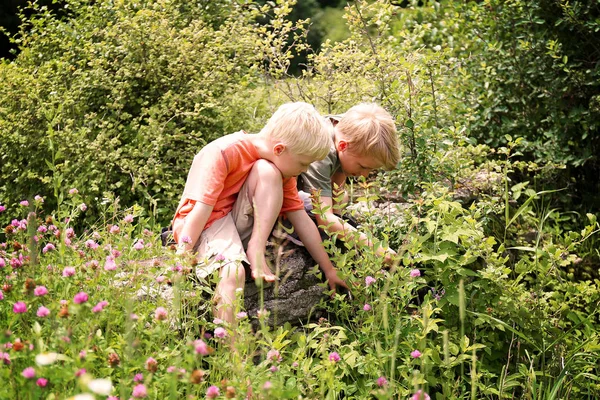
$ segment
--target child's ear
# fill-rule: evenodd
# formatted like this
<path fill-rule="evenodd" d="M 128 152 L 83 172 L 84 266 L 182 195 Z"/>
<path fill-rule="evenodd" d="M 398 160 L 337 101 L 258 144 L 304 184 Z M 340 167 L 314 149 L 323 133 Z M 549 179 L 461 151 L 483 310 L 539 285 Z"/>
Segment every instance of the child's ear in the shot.
<path fill-rule="evenodd" d="M 343 152 L 347 150 L 348 148 L 348 142 L 342 139 L 343 140 L 339 140 L 337 144 L 337 150 L 341 152 Z"/>
<path fill-rule="evenodd" d="M 283 143 L 278 143 L 274 145 L 273 149 L 273 153 L 277 156 L 279 156 L 285 151 L 286 147 Z"/>

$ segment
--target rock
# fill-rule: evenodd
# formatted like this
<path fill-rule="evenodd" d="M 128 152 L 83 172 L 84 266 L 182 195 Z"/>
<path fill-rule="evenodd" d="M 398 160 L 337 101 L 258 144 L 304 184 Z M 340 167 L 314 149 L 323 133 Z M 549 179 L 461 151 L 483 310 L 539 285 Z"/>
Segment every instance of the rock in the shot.
<path fill-rule="evenodd" d="M 482 193 L 491 193 L 493 189 L 502 183 L 502 175 L 496 172 L 487 170 L 480 170 L 473 177 L 460 179 L 455 185 L 453 196 L 453 198 L 463 204 L 467 204 L 479 198 Z"/>
<path fill-rule="evenodd" d="M 272 255 L 273 272 L 278 265 L 280 280 L 272 284 L 265 284 L 258 288 L 253 279 L 249 277 L 246 282 L 244 294 L 245 308 L 249 315 L 256 316 L 261 309 L 266 309 L 269 313 L 268 325 L 279 325 L 289 322 L 293 324 L 304 323 L 310 318 L 317 318 L 323 315 L 323 310 L 318 309 L 319 304 L 326 296 L 327 287 L 322 283 L 320 271 L 315 262 L 305 248 L 290 243 L 282 245 L 270 243 L 266 251 Z M 261 288 L 262 290 L 262 306 L 261 303 Z"/>
<path fill-rule="evenodd" d="M 328 289 L 321 278 L 322 274 L 316 263 L 305 248 L 286 241 L 285 245 L 270 241 L 267 246 L 267 255 L 274 273 L 278 265 L 280 279 L 277 283 L 264 284 L 260 287 L 255 284 L 248 268 L 244 294 L 244 307 L 249 316 L 256 317 L 262 308 L 269 312 L 268 324 L 274 326 L 289 322 L 295 325 L 307 322 L 309 318 L 316 319 L 325 314 L 318 306 L 322 299 L 327 299 L 326 293 Z M 168 303 L 172 302 L 174 295 L 173 288 L 167 282 L 159 283 L 153 278 L 145 281 L 135 293 L 135 298 L 139 301 L 155 301 L 160 297 Z M 158 266 L 165 267 L 170 261 L 170 257 L 160 257 L 142 261 L 136 263 L 142 267 Z M 131 285 L 133 278 L 130 273 L 122 272 L 116 276 L 113 285 L 119 287 Z"/>

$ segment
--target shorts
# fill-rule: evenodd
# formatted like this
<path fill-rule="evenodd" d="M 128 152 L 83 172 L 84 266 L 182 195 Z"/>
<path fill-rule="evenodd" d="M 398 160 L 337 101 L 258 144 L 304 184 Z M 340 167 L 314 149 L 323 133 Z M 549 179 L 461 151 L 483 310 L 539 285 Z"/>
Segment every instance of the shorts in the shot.
<path fill-rule="evenodd" d="M 199 278 L 204 279 L 222 267 L 232 262 L 241 265 L 243 261 L 249 264 L 245 250 L 252 233 L 254 218 L 254 207 L 249 195 L 248 187 L 245 183 L 242 187 L 231 212 L 225 216 L 213 222 L 211 226 L 202 232 L 193 250 L 197 253 L 197 258 L 199 265 L 196 269 L 196 274 Z"/>

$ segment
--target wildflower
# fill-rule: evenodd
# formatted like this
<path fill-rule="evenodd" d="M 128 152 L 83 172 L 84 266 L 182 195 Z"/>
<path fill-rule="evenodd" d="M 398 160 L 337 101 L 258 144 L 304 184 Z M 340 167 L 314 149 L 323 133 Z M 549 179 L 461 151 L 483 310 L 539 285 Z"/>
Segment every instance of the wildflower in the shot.
<path fill-rule="evenodd" d="M 237 313 L 236 317 L 239 319 L 242 319 L 247 318 L 247 313 L 242 311 L 242 312 Z"/>
<path fill-rule="evenodd" d="M 266 381 L 263 386 L 263 389 L 266 390 L 270 390 L 272 387 L 272 383 L 270 381 Z"/>
<path fill-rule="evenodd" d="M 201 383 L 205 374 L 202 370 L 196 369 L 191 373 L 190 380 L 191 383 L 197 384 Z"/>
<path fill-rule="evenodd" d="M 88 389 L 94 393 L 104 396 L 108 396 L 112 392 L 113 388 L 112 384 L 110 379 L 93 379 L 88 384 Z"/>
<path fill-rule="evenodd" d="M 128 223 L 132 223 L 134 220 L 134 216 L 131 214 L 129 214 L 124 217 L 123 222 Z"/>
<path fill-rule="evenodd" d="M 110 255 L 106 257 L 104 268 L 107 271 L 112 271 L 116 269 L 117 267 L 116 262 L 115 264 L 114 257 Z"/>
<path fill-rule="evenodd" d="M 368 304 L 364 304 L 363 309 L 363 311 L 369 311 L 373 308 Z"/>
<path fill-rule="evenodd" d="M 37 296 L 43 296 L 49 293 L 46 287 L 44 286 L 36 286 L 34 290 L 34 295 Z"/>
<path fill-rule="evenodd" d="M 154 373 L 156 372 L 158 368 L 158 364 L 156 360 L 154 358 L 150 357 L 146 360 L 145 365 L 145 367 L 149 372 Z"/>
<path fill-rule="evenodd" d="M 43 306 L 40 306 L 37 311 L 36 314 L 38 317 L 43 318 L 49 315 L 50 314 L 50 310 L 47 308 Z"/>
<path fill-rule="evenodd" d="M 274 365 L 272 366 L 271 366 L 269 370 L 270 370 L 270 372 L 274 373 L 278 371 L 278 367 Z"/>
<path fill-rule="evenodd" d="M 19 204 L 24 207 L 25 207 L 29 206 L 29 202 L 26 200 L 24 200 L 19 203 Z"/>
<path fill-rule="evenodd" d="M 35 371 L 33 367 L 26 367 L 22 372 L 22 376 L 26 378 L 27 379 L 31 379 L 35 377 Z"/>
<path fill-rule="evenodd" d="M 133 391 L 132 396 L 136 398 L 145 398 L 147 395 L 147 390 L 144 384 L 138 384 L 134 387 Z"/>
<path fill-rule="evenodd" d="M 48 380 L 44 378 L 40 378 L 36 381 L 36 385 L 39 387 L 43 387 L 42 388 L 47 386 Z"/>
<path fill-rule="evenodd" d="M 221 262 L 226 260 L 225 256 L 223 254 L 219 254 L 215 256 L 215 261 L 217 262 Z"/>
<path fill-rule="evenodd" d="M 74 297 L 74 303 L 76 304 L 80 304 L 84 303 L 88 301 L 88 294 L 84 292 L 78 292 Z"/>
<path fill-rule="evenodd" d="M 367 287 L 376 282 L 376 279 L 371 276 L 367 276 L 365 279 L 365 284 Z"/>
<path fill-rule="evenodd" d="M 120 363 L 120 359 L 117 353 L 110 353 L 108 357 L 108 361 L 110 366 L 113 367 L 115 367 L 119 365 Z"/>
<path fill-rule="evenodd" d="M 436 289 L 432 287 L 431 290 L 432 294 L 434 298 L 434 299 L 439 301 L 445 294 L 445 289 L 441 289 L 438 293 Z"/>
<path fill-rule="evenodd" d="M 226 398 L 236 398 L 236 392 L 234 387 L 232 386 L 227 386 L 226 388 L 226 392 L 225 394 Z"/>
<path fill-rule="evenodd" d="M 76 271 L 74 267 L 66 267 L 63 269 L 62 276 L 65 277 L 69 277 L 73 276 L 76 272 Z"/>
<path fill-rule="evenodd" d="M 55 244 L 49 243 L 45 245 L 42 250 L 42 253 L 45 254 L 50 251 L 52 251 L 56 249 L 54 245 Z"/>
<path fill-rule="evenodd" d="M 223 338 L 227 336 L 227 333 L 225 329 L 221 327 L 217 327 L 214 332 L 215 336 L 219 338 Z"/>
<path fill-rule="evenodd" d="M 87 352 L 85 350 L 81 350 L 79 353 L 79 359 L 84 361 L 87 356 Z"/>
<path fill-rule="evenodd" d="M 81 203 L 79 206 L 79 209 L 83 212 L 85 212 L 87 209 L 87 205 L 85 203 Z"/>
<path fill-rule="evenodd" d="M 137 321 L 139 318 L 137 314 L 133 313 L 131 313 L 130 316 L 129 316 L 132 321 Z"/>
<path fill-rule="evenodd" d="M 134 376 L 133 380 L 135 383 L 142 382 L 144 378 L 143 379 L 143 374 L 141 373 L 139 373 L 135 375 Z"/>
<path fill-rule="evenodd" d="M 16 269 L 22 266 L 23 264 L 23 257 L 20 253 L 19 258 L 12 257 L 10 263 L 12 268 L 15 269 Z"/>
<path fill-rule="evenodd" d="M 201 339 L 194 341 L 194 343 L 195 353 L 205 356 L 209 355 L 211 351 L 210 347 L 202 340 Z"/>
<path fill-rule="evenodd" d="M 422 275 L 421 274 L 419 270 L 417 269 L 412 269 L 410 272 L 410 276 L 414 278 L 414 277 L 418 277 Z"/>
<path fill-rule="evenodd" d="M 39 203 L 44 203 L 44 199 L 40 195 L 36 195 L 34 198 L 35 201 Z"/>
<path fill-rule="evenodd" d="M 5 211 L 6 210 L 5 206 L 1 205 L 0 206 L 0 213 Z"/>
<path fill-rule="evenodd" d="M 214 324 L 218 325 L 223 324 L 223 320 L 219 318 L 214 318 L 213 321 Z"/>
<path fill-rule="evenodd" d="M 421 357 L 422 353 L 418 350 L 415 350 L 410 353 L 410 354 L 412 358 L 417 358 Z"/>
<path fill-rule="evenodd" d="M 24 313 L 27 311 L 27 307 L 25 303 L 23 302 L 16 302 L 13 306 L 13 312 L 17 314 Z"/>
<path fill-rule="evenodd" d="M 144 247 L 144 243 L 143 239 L 140 239 L 136 241 L 136 242 L 133 246 L 134 249 L 137 250 L 142 250 Z"/>
<path fill-rule="evenodd" d="M 118 234 L 120 231 L 120 227 L 117 225 L 112 225 L 109 230 L 110 233 L 113 234 Z"/>
<path fill-rule="evenodd" d="M 292 367 L 295 368 L 297 368 L 299 365 L 299 363 L 295 361 L 292 363 Z"/>
<path fill-rule="evenodd" d="M 270 313 L 268 310 L 265 309 L 261 309 L 257 311 L 257 316 L 259 319 L 263 319 L 268 318 Z"/>
<path fill-rule="evenodd" d="M 95 400 L 95 398 L 92 394 L 88 393 L 81 393 L 67 399 L 70 400 Z"/>
<path fill-rule="evenodd" d="M 341 359 L 338 353 L 336 352 L 331 352 L 329 355 L 329 360 L 334 362 L 338 362 Z"/>
<path fill-rule="evenodd" d="M 157 277 L 156 280 L 157 283 L 163 283 L 165 281 L 166 277 L 163 275 L 161 275 Z"/>
<path fill-rule="evenodd" d="M 155 311 L 155 319 L 159 321 L 161 321 L 167 319 L 168 313 L 166 309 L 162 307 L 158 307 Z"/>
<path fill-rule="evenodd" d="M 430 396 L 425 392 L 419 389 L 411 398 L 411 400 L 430 400 Z"/>
<path fill-rule="evenodd" d="M 181 238 L 182 243 L 186 243 L 188 244 L 192 242 L 191 237 L 187 235 L 186 235 Z"/>
<path fill-rule="evenodd" d="M 9 365 L 11 364 L 10 355 L 11 354 L 7 353 L 0 352 L 0 359 L 3 363 L 5 365 Z"/>
<path fill-rule="evenodd" d="M 268 351 L 267 355 L 267 359 L 270 361 L 274 361 L 281 362 L 282 360 L 282 358 L 279 351 L 275 349 L 272 349 Z"/>
<path fill-rule="evenodd" d="M 380 376 L 377 380 L 377 385 L 380 387 L 386 386 L 388 383 L 387 379 L 383 376 Z"/>
<path fill-rule="evenodd" d="M 69 195 L 75 195 L 79 193 L 78 190 L 79 189 L 73 188 L 72 188 L 68 191 Z"/>
<path fill-rule="evenodd" d="M 102 311 L 104 307 L 105 307 L 109 304 L 107 301 L 103 300 L 104 301 L 101 301 L 92 308 L 92 311 L 95 313 Z"/>
<path fill-rule="evenodd" d="M 4 258 L 0 257 L 0 268 L 4 268 L 6 264 L 6 262 Z"/>
<path fill-rule="evenodd" d="M 119 398 L 115 396 L 108 396 L 106 400 L 119 400 Z"/>
<path fill-rule="evenodd" d="M 70 227 L 66 229 L 65 232 L 66 237 L 71 239 L 72 238 L 75 236 L 74 229 Z"/>
<path fill-rule="evenodd" d="M 83 375 L 87 372 L 85 368 L 82 368 L 77 371 L 76 370 L 75 376 L 78 377 L 82 376 Z"/>
<path fill-rule="evenodd" d="M 219 396 L 220 395 L 220 391 L 218 387 L 214 386 L 210 386 L 207 390 L 206 395 L 208 398 L 213 399 Z"/>
<path fill-rule="evenodd" d="M 1 289 L 0 291 L 0 300 L 4 300 L 4 295 Z"/>
<path fill-rule="evenodd" d="M 99 246 L 99 244 L 94 241 L 95 240 L 90 239 L 85 242 L 85 246 L 93 250 L 97 249 Z"/>

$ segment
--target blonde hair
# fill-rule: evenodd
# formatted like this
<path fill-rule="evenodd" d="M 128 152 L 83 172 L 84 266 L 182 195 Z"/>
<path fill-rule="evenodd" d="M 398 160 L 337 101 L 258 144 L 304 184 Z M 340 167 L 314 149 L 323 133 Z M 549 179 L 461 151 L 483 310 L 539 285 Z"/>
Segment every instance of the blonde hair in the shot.
<path fill-rule="evenodd" d="M 343 137 L 355 150 L 350 150 L 354 154 L 366 155 L 373 158 L 382 164 L 383 168 L 390 170 L 395 168 L 400 159 L 400 153 L 396 127 L 393 117 L 385 110 L 380 106 L 374 103 L 361 103 L 349 109 L 342 117 L 335 128 L 341 133 Z"/>
<path fill-rule="evenodd" d="M 316 109 L 312 105 L 302 102 L 296 102 L 294 103 L 287 103 L 280 106 L 268 121 L 264 128 L 260 131 L 259 135 L 272 139 L 280 140 L 295 154 L 313 157 L 318 160 L 325 158 L 329 152 L 333 143 L 332 139 L 333 135 L 333 126 L 330 121 L 321 116 Z"/>

